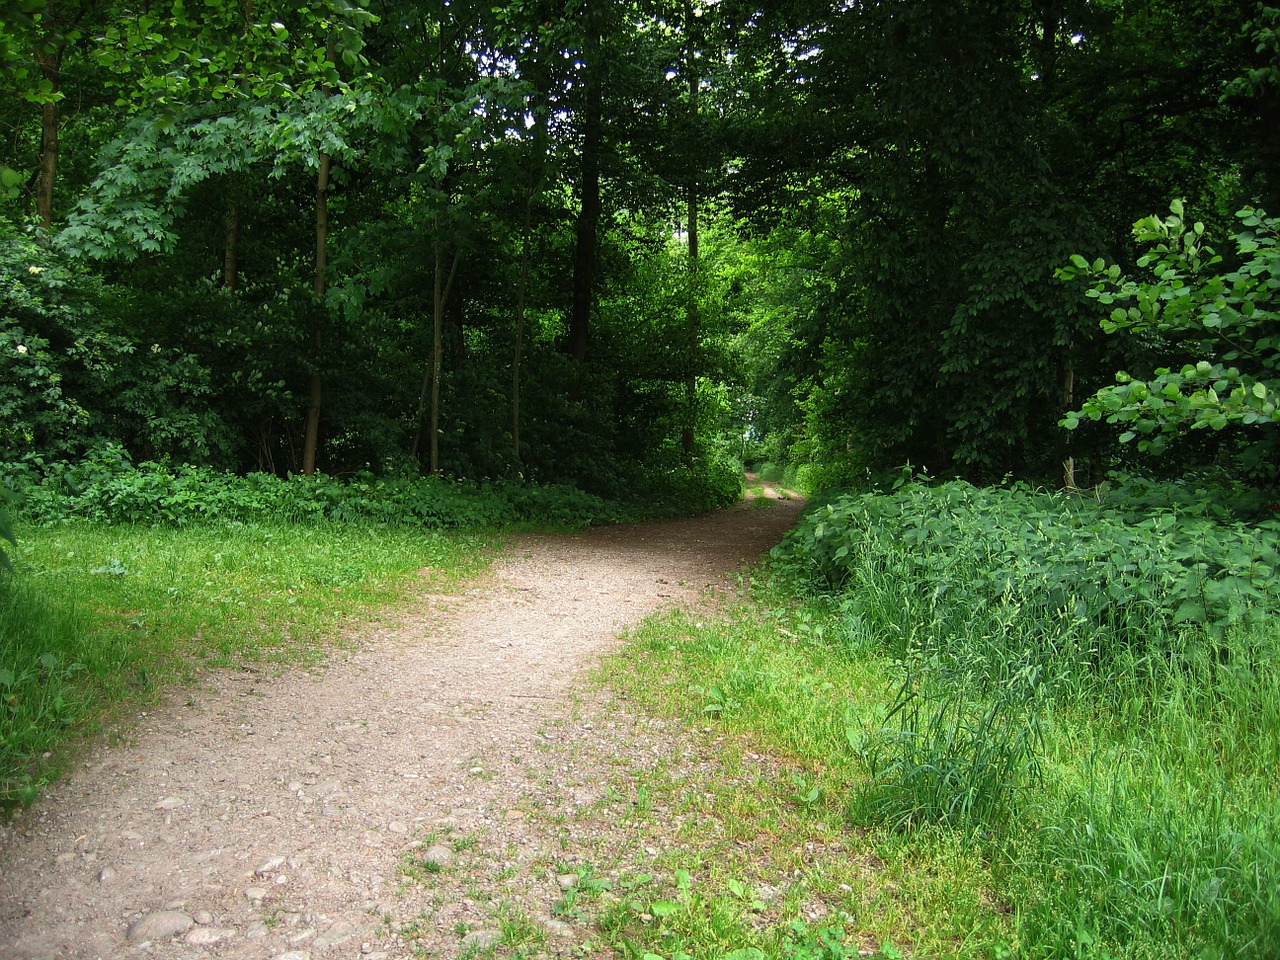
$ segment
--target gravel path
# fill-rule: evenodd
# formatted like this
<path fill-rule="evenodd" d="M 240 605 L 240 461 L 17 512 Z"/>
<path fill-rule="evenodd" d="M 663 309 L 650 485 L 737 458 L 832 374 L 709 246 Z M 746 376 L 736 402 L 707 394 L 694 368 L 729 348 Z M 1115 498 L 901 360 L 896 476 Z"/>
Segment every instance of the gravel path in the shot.
<path fill-rule="evenodd" d="M 770 499 L 709 516 L 638 527 L 519 538 L 485 581 L 459 597 L 421 597 L 319 671 L 293 670 L 275 677 L 248 670 L 212 674 L 197 688 L 176 690 L 167 705 L 139 716 L 121 745 L 98 745 L 77 769 L 11 824 L 0 826 L 0 960 L 115 960 L 121 958 L 275 960 L 400 960 L 414 956 L 460 956 L 484 947 L 498 935 L 486 926 L 475 884 L 508 882 L 527 864 L 545 861 L 546 827 L 521 811 L 529 791 L 566 789 L 530 772 L 527 758 L 564 734 L 566 704 L 598 657 L 617 648 L 619 633 L 662 607 L 693 604 L 732 587 L 731 574 L 769 548 L 795 521 L 797 503 Z M 407 864 L 420 871 L 442 871 L 463 844 L 440 845 L 440 836 L 463 837 L 479 829 L 500 840 L 510 856 L 496 871 L 427 904 L 403 882 Z M 552 954 L 571 953 L 574 930 L 547 917 Z M 577 770 L 573 789 L 591 791 L 591 771 Z M 627 726 L 603 722 L 621 737 Z"/>

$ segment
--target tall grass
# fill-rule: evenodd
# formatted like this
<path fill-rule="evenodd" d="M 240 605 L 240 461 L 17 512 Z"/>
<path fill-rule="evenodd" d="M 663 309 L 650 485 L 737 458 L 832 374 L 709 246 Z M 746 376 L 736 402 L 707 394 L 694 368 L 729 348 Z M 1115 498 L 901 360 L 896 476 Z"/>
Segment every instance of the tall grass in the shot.
<path fill-rule="evenodd" d="M 1144 509 L 1017 490 L 981 491 L 954 484 L 841 501 L 810 512 L 774 560 L 780 585 L 801 603 L 772 600 L 769 615 L 746 611 L 732 624 L 640 635 L 626 659 L 645 658 L 644 680 L 616 679 L 653 709 L 679 709 L 692 720 L 711 721 L 804 771 L 797 792 L 805 812 L 827 824 L 837 804 L 848 830 L 886 863 L 876 908 L 859 916 L 877 935 L 915 944 L 915 955 L 1150 960 L 1157 958 L 1280 957 L 1280 581 L 1275 577 L 1280 529 L 1274 520 L 1241 521 L 1224 510 L 1185 511 L 1185 500 L 1143 492 Z M 903 880 L 930 859 L 940 832 L 988 868 L 952 877 L 947 894 L 925 905 L 909 900 Z M 973 933 L 951 943 L 935 931 L 956 929 L 959 916 Z"/>
<path fill-rule="evenodd" d="M 207 669 L 248 661 L 287 662 L 319 660 L 353 626 L 400 600 L 411 577 L 420 571 L 437 590 L 479 571 L 494 537 L 490 534 L 331 524 L 232 523 L 182 528 L 85 524 L 20 528 L 13 572 L 0 587 L 0 806 L 31 799 L 66 757 L 64 745 L 116 705 L 151 696 L 161 685 L 186 680 Z"/>

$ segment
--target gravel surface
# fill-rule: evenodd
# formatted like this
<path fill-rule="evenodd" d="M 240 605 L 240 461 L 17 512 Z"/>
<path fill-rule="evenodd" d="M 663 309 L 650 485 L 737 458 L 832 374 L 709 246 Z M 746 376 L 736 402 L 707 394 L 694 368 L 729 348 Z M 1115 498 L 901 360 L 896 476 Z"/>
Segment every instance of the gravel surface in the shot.
<path fill-rule="evenodd" d="M 102 743 L 66 778 L 0 832 L 0 960 L 83 960 L 124 958 L 274 960 L 404 960 L 417 956 L 504 955 L 496 906 L 541 924 L 546 956 L 574 955 L 591 932 L 552 916 L 551 906 L 574 881 L 548 864 L 574 862 L 563 833 L 534 812 L 590 803 L 603 792 L 607 757 L 659 755 L 674 735 L 594 693 L 583 683 L 585 671 L 620 645 L 619 633 L 661 608 L 706 603 L 733 589 L 732 574 L 773 545 L 796 520 L 796 502 L 772 499 L 708 516 L 651 525 L 516 539 L 485 580 L 458 597 L 418 597 L 318 670 L 294 669 L 273 676 L 249 669 L 216 673 L 139 716 L 117 744 Z"/>

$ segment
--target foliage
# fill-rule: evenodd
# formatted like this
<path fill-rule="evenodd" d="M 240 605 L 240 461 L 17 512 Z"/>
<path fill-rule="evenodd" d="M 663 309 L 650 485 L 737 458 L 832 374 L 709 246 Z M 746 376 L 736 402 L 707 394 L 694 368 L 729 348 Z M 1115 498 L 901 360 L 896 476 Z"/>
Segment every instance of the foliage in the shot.
<path fill-rule="evenodd" d="M 1085 418 L 1122 427 L 1121 442 L 1137 441 L 1139 450 L 1162 453 L 1170 437 L 1196 430 L 1222 431 L 1229 426 L 1250 428 L 1240 444 L 1251 447 L 1247 462 L 1254 470 L 1273 462 L 1279 451 L 1276 427 L 1280 383 L 1280 220 L 1248 206 L 1237 213 L 1243 229 L 1235 235 L 1237 265 L 1231 270 L 1205 241 L 1205 224 L 1186 222 L 1183 201 L 1174 201 L 1169 218 L 1146 217 L 1134 225 L 1134 238 L 1150 249 L 1137 263 L 1153 277 L 1141 282 L 1123 276 L 1120 267 L 1100 260 L 1090 264 L 1079 254 L 1058 274 L 1067 279 L 1084 278 L 1092 283 L 1086 294 L 1102 305 L 1115 307 L 1101 325 L 1108 334 L 1122 331 L 1156 341 L 1166 353 L 1189 357 L 1181 367 L 1159 366 L 1149 378 L 1119 373 L 1116 384 L 1103 388 L 1061 422 L 1072 430 Z"/>
<path fill-rule="evenodd" d="M 1030 569 L 1050 567 L 1081 538 L 1099 536 L 1117 563 L 1161 575 L 1144 543 L 1180 537 L 1185 519 L 1196 537 L 1236 540 L 1242 529 L 1234 511 L 1248 502 L 1214 502 L 1206 489 L 1145 483 L 1100 490 L 1101 503 L 1016 491 L 905 487 L 867 507 L 856 536 L 813 535 L 827 508 L 819 504 L 774 562 L 782 579 L 760 587 L 755 602 L 718 623 L 669 618 L 641 630 L 610 676 L 649 709 L 679 716 L 720 760 L 708 767 L 704 754 L 695 793 L 717 798 L 696 809 L 715 826 L 678 842 L 711 850 L 706 859 L 733 871 L 738 844 L 767 876 L 796 876 L 796 900 L 855 912 L 863 938 L 912 938 L 916 954 L 998 956 L 1079 957 L 1154 960 L 1170 956 L 1268 957 L 1279 931 L 1280 803 L 1273 772 L 1280 759 L 1280 600 L 1268 589 L 1250 601 L 1254 610 L 1219 626 L 1173 621 L 1177 597 L 1154 601 L 1145 629 L 1119 632 L 1108 617 L 1092 620 L 1045 607 L 1042 594 L 1056 581 Z M 913 899 L 910 879 L 946 837 L 948 866 L 971 856 L 985 865 L 977 874 L 951 876 L 926 904 Z M 993 546 L 1016 530 L 1025 533 L 1032 565 L 1018 568 L 1006 602 L 992 604 L 984 586 L 1009 574 L 1011 555 Z M 862 544 L 833 583 L 795 553 L 824 552 L 827 537 Z M 792 873 L 790 855 L 806 835 L 822 855 Z M 1085 585 L 1119 575 L 1096 560 L 1076 573 Z M 1276 542 L 1273 520 L 1243 527 L 1260 544 Z M 823 788 L 811 805 L 795 799 L 799 782 Z M 779 825 L 769 803 L 784 803 L 795 826 Z M 1125 588 L 1158 599 L 1158 585 L 1129 581 Z M 954 942 L 932 943 L 949 924 L 963 925 Z M 905 554 L 937 556 L 939 563 L 917 566 Z M 1162 517 L 1177 518 L 1175 527 L 1143 526 Z M 930 534 L 913 538 L 912 514 Z M 966 557 L 954 570 L 944 560 L 954 552 Z M 843 829 L 823 835 L 843 813 Z"/>
<path fill-rule="evenodd" d="M 833 656 L 886 658 L 901 678 L 879 706 L 851 725 L 849 745 L 869 776 L 852 791 L 851 814 L 858 821 L 919 831 L 921 823 L 943 822 L 987 846 L 1020 909 L 1019 938 L 1028 956 L 1265 955 L 1280 926 L 1273 890 L 1280 864 L 1272 826 L 1280 814 L 1270 769 L 1280 752 L 1280 703 L 1274 694 L 1280 599 L 1270 587 L 1279 531 L 1271 518 L 1244 525 L 1224 503 L 1208 510 L 1208 495 L 1141 485 L 1107 492 L 1103 504 L 1015 489 L 978 491 L 954 483 L 935 488 L 908 485 L 888 496 L 845 498 L 815 509 L 776 558 L 780 570 L 834 595 L 823 602 L 835 620 L 824 632 Z M 1133 605 L 1106 599 L 1110 583 L 1122 584 Z M 1185 535 L 1195 542 L 1186 552 L 1160 546 Z M 1183 512 L 1198 499 L 1201 517 Z"/>
<path fill-rule="evenodd" d="M 501 526 L 521 522 L 576 526 L 616 521 L 620 508 L 566 485 L 537 486 L 508 483 L 477 484 L 438 477 L 376 476 L 366 471 L 344 480 L 323 475 L 282 477 L 258 472 L 242 476 L 209 468 L 145 461 L 135 465 L 120 447 L 109 445 L 74 463 L 45 464 L 43 476 L 10 466 L 10 481 L 23 488 L 23 519 L 42 524 L 72 521 L 182 526 L 212 522 L 327 521 L 440 528 Z"/>
<path fill-rule="evenodd" d="M 13 527 L 13 521 L 8 504 L 14 499 L 12 494 L 7 487 L 0 486 L 0 539 L 8 542 L 11 546 L 16 547 L 17 543 Z M 11 562 L 4 546 L 0 543 L 0 564 L 6 569 L 11 569 Z"/>
<path fill-rule="evenodd" d="M 984 836 L 1006 829 L 1040 777 L 1044 727 L 1038 715 L 1039 666 L 1024 666 L 1006 682 L 994 687 L 976 681 L 972 675 L 960 675 L 937 659 L 909 669 L 880 727 L 856 742 L 857 752 L 867 766 L 869 781 L 852 799 L 852 816 L 860 823 L 883 823 L 896 830 L 911 830 L 932 822 L 957 829 L 967 837 Z"/>
<path fill-rule="evenodd" d="M 143 307 L 126 301 L 124 295 L 81 268 L 23 236 L 0 237 L 0 285 L 6 293 L 0 307 L 0 461 L 53 460 L 78 455 L 96 442 L 110 439 L 151 455 L 207 460 L 224 460 L 231 445 L 227 426 L 206 399 L 214 392 L 209 369 L 200 358 L 183 348 L 140 339 L 132 324 Z"/>
<path fill-rule="evenodd" d="M 941 625 L 977 616 L 1015 614 L 1037 632 L 1021 639 L 1046 655 L 1057 650 L 1061 637 L 1085 627 L 1097 636 L 1093 657 L 1102 668 L 1123 648 L 1147 650 L 1155 624 L 1201 623 L 1220 633 L 1260 617 L 1280 599 L 1274 575 L 1280 560 L 1280 523 L 1274 520 L 1224 522 L 1174 511 L 1138 517 L 1122 509 L 1123 494 L 1113 494 L 1114 506 L 1091 499 L 1039 493 L 1024 487 L 982 490 L 957 481 L 932 487 L 909 483 L 890 495 L 844 496 L 809 510 L 775 555 L 779 563 L 819 590 L 839 590 L 897 584 L 912 616 Z M 895 630 L 886 637 L 901 651 L 915 643 L 943 643 L 945 633 L 932 638 L 903 635 Z"/>

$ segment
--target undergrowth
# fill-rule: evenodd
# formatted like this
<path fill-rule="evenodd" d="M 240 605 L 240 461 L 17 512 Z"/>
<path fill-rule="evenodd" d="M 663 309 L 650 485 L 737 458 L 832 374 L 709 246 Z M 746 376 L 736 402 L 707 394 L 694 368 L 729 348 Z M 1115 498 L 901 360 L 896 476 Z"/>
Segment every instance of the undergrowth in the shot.
<path fill-rule="evenodd" d="M 723 625 L 658 620 L 639 634 L 610 677 L 646 706 L 765 750 L 791 768 L 790 782 L 772 786 L 812 823 L 839 821 L 863 871 L 832 857 L 817 897 L 845 916 L 846 942 L 911 944 L 911 956 L 1144 959 L 1171 957 L 1274 958 L 1280 932 L 1280 594 L 1275 580 L 1280 524 L 1147 486 L 1128 502 L 1122 492 L 1103 499 L 946 485 L 843 498 L 811 510 L 775 556 L 773 589 Z M 927 902 L 912 898 L 922 870 L 948 872 L 933 855 L 941 836 L 954 838 L 956 864 L 977 855 L 984 869 L 954 874 Z M 804 834 L 800 826 L 752 849 L 786 877 L 784 849 Z M 758 930 L 742 946 L 762 946 Z"/>
<path fill-rule="evenodd" d="M 243 476 L 203 467 L 152 462 L 132 463 L 121 449 L 107 446 L 81 461 L 46 463 L 37 470 L 13 464 L 0 467 L 0 474 L 19 495 L 18 510 L 22 518 L 33 523 L 84 521 L 179 526 L 225 519 L 249 522 L 338 522 L 412 525 L 425 528 L 492 527 L 526 523 L 572 527 L 615 522 L 627 516 L 622 507 L 568 486 L 486 482 L 478 483 L 428 476 L 379 476 L 366 472 L 341 479 L 320 474 L 307 477 L 256 473 Z"/>

